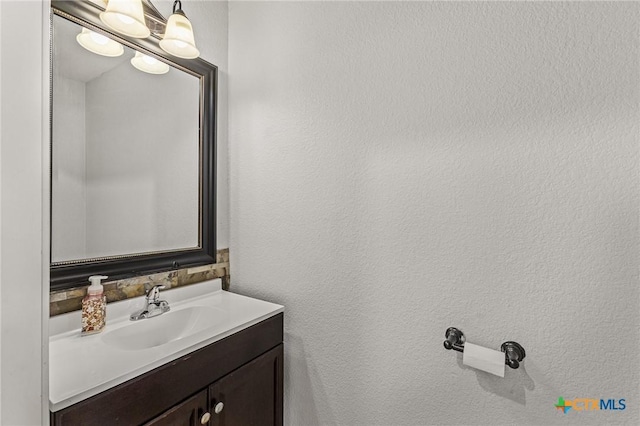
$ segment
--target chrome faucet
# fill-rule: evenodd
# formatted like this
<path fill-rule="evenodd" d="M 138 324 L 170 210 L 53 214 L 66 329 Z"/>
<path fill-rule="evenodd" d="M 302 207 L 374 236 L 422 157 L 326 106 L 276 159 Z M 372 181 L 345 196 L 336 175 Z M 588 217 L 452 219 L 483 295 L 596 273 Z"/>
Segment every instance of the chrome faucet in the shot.
<path fill-rule="evenodd" d="M 155 317 L 169 311 L 170 307 L 167 301 L 160 299 L 160 290 L 166 287 L 162 285 L 154 285 L 147 293 L 145 300 L 146 304 L 144 308 L 135 312 L 130 315 L 130 320 L 134 321 L 142 319 Z"/>

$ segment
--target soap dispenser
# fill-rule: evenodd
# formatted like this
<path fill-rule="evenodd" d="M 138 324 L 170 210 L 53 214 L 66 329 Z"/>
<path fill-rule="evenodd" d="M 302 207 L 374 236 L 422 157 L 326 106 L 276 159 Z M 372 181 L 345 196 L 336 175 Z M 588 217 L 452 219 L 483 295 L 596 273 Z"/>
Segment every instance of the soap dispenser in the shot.
<path fill-rule="evenodd" d="M 109 278 L 106 276 L 97 275 L 89 277 L 91 284 L 87 290 L 87 294 L 82 301 L 82 335 L 94 334 L 100 332 L 105 327 L 106 313 L 106 298 L 101 280 Z"/>

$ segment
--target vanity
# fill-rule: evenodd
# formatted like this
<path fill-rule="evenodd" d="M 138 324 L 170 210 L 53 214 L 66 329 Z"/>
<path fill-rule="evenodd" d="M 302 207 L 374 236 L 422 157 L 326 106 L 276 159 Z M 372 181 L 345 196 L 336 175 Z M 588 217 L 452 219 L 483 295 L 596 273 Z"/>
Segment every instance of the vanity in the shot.
<path fill-rule="evenodd" d="M 79 313 L 75 312 L 53 317 L 50 321 L 52 335 L 50 339 L 50 400 L 51 424 L 56 426 L 88 424 L 113 425 L 282 425 L 283 394 L 283 306 L 223 291 L 219 279 L 163 292 L 172 310 L 159 316 L 138 321 L 129 321 L 129 315 L 143 304 L 142 297 L 107 305 L 107 328 L 97 335 L 81 336 L 79 332 Z"/>

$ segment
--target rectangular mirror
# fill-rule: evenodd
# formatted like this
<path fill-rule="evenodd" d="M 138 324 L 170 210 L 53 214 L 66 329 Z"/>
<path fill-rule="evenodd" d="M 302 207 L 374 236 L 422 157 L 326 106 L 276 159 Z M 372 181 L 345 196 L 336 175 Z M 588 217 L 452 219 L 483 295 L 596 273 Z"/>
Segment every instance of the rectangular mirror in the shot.
<path fill-rule="evenodd" d="M 152 36 L 144 40 L 124 38 L 105 30 L 98 19 L 99 7 L 89 1 L 53 1 L 52 7 L 51 138 L 51 288 L 63 288 L 85 283 L 89 275 L 98 273 L 117 278 L 215 262 L 214 197 L 215 97 L 216 67 L 200 59 L 169 58 L 157 45 L 160 38 Z"/>

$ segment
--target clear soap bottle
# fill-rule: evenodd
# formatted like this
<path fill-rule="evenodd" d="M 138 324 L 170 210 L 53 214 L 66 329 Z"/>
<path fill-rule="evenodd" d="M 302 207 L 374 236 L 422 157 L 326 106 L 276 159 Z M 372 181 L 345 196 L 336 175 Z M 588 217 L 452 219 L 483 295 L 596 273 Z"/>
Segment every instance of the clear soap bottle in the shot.
<path fill-rule="evenodd" d="M 89 277 L 91 284 L 87 290 L 87 294 L 82 301 L 82 329 L 81 334 L 86 335 L 100 332 L 104 328 L 106 321 L 106 298 L 101 281 L 109 277 L 98 275 Z"/>

